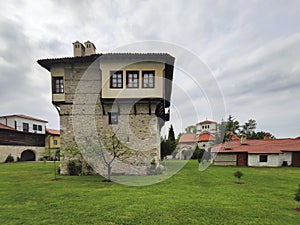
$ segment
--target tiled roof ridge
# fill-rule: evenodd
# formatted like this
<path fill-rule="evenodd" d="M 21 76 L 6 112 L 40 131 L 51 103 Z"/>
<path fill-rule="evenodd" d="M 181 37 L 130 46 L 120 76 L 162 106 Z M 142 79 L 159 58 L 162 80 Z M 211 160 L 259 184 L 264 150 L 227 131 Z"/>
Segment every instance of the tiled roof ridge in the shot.
<path fill-rule="evenodd" d="M 42 122 L 48 123 L 48 121 L 41 119 L 29 116 L 22 114 L 11 114 L 13 115 L 0 116 L 0 118 L 9 117 L 18 117 L 26 119 L 34 120 Z"/>
<path fill-rule="evenodd" d="M 145 56 L 149 55 L 154 56 L 160 55 L 158 56 L 168 56 L 172 57 L 169 53 L 163 52 L 150 52 L 146 53 L 130 52 L 113 52 L 111 53 L 98 53 L 86 56 L 79 56 L 61 57 L 47 58 L 38 60 L 38 61 L 43 60 L 54 60 L 71 59 L 79 59 L 94 58 L 95 56 L 99 57 L 100 56 L 104 56 L 108 55 L 110 56 L 114 55 L 118 56 L 122 55 L 129 56 L 133 55 L 136 56 Z"/>
<path fill-rule="evenodd" d="M 199 124 L 214 123 L 218 123 L 217 122 L 210 120 L 206 120 L 202 121 L 198 123 L 197 122 L 197 126 Z"/>
<path fill-rule="evenodd" d="M 60 130 L 54 129 L 46 128 L 46 132 L 50 134 L 59 135 L 60 135 Z"/>
<path fill-rule="evenodd" d="M 4 124 L 0 123 L 0 129 L 12 130 L 16 130 L 16 129 L 8 126 Z"/>

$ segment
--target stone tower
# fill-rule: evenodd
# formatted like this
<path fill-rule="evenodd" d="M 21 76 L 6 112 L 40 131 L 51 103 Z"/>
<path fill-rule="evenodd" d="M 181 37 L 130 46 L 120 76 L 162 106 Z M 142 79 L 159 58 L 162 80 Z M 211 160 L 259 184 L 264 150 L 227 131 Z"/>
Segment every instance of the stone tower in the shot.
<path fill-rule="evenodd" d="M 160 131 L 165 121 L 169 120 L 169 111 L 172 88 L 174 57 L 166 53 L 118 53 L 96 54 L 96 48 L 94 44 L 88 41 L 84 45 L 79 42 L 73 43 L 74 49 L 74 57 L 38 60 L 39 64 L 51 73 L 52 85 L 52 102 L 59 112 L 60 118 L 61 140 L 61 151 L 63 152 L 66 147 L 75 142 L 78 136 L 89 135 L 96 131 L 101 137 L 113 131 L 118 132 L 118 139 L 131 150 L 137 153 L 126 159 L 127 163 L 136 167 L 136 169 L 128 169 L 114 167 L 115 172 L 123 172 L 127 174 L 145 174 L 145 168 L 153 159 L 158 160 L 160 156 Z M 66 164 L 72 157 L 65 153 L 61 166 L 61 173 L 68 174 Z"/>

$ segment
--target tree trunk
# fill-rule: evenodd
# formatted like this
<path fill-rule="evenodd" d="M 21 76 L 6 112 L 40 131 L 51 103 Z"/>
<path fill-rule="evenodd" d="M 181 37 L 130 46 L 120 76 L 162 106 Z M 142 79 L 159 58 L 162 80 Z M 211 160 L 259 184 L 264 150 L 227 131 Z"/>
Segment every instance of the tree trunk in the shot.
<path fill-rule="evenodd" d="M 107 177 L 108 181 L 111 181 L 111 173 L 112 167 L 110 163 L 108 166 L 108 176 Z"/>

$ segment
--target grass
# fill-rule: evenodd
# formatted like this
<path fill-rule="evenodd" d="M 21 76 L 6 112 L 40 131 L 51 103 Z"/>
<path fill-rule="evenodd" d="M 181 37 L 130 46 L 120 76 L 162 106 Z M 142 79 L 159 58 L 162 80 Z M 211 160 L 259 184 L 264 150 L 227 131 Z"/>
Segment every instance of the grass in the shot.
<path fill-rule="evenodd" d="M 53 181 L 53 163 L 22 163 L 0 164 L 0 224 L 134 224 L 299 224 L 300 218 L 300 212 L 296 212 L 293 208 L 299 207 L 294 198 L 295 192 L 300 182 L 300 168 L 278 168 L 220 167 L 212 166 L 200 173 L 197 161 L 189 161 L 185 167 L 172 177 L 160 183 L 148 186 L 136 187 L 125 186 L 115 183 L 100 182 L 104 179 L 99 176 L 74 177 L 68 176 L 58 176 L 59 180 Z M 238 170 L 244 174 L 241 180 L 244 184 L 236 184 L 236 179 L 232 174 Z"/>

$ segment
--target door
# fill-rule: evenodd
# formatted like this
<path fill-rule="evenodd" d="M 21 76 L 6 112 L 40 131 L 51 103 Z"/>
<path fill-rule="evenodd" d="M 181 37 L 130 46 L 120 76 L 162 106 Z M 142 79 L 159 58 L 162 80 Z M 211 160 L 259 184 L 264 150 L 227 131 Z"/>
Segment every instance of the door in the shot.
<path fill-rule="evenodd" d="M 299 167 L 300 167 L 300 152 L 293 152 L 292 155 L 292 166 Z"/>
<path fill-rule="evenodd" d="M 248 165 L 247 161 L 248 157 L 247 153 L 237 153 L 237 166 L 246 166 Z"/>

